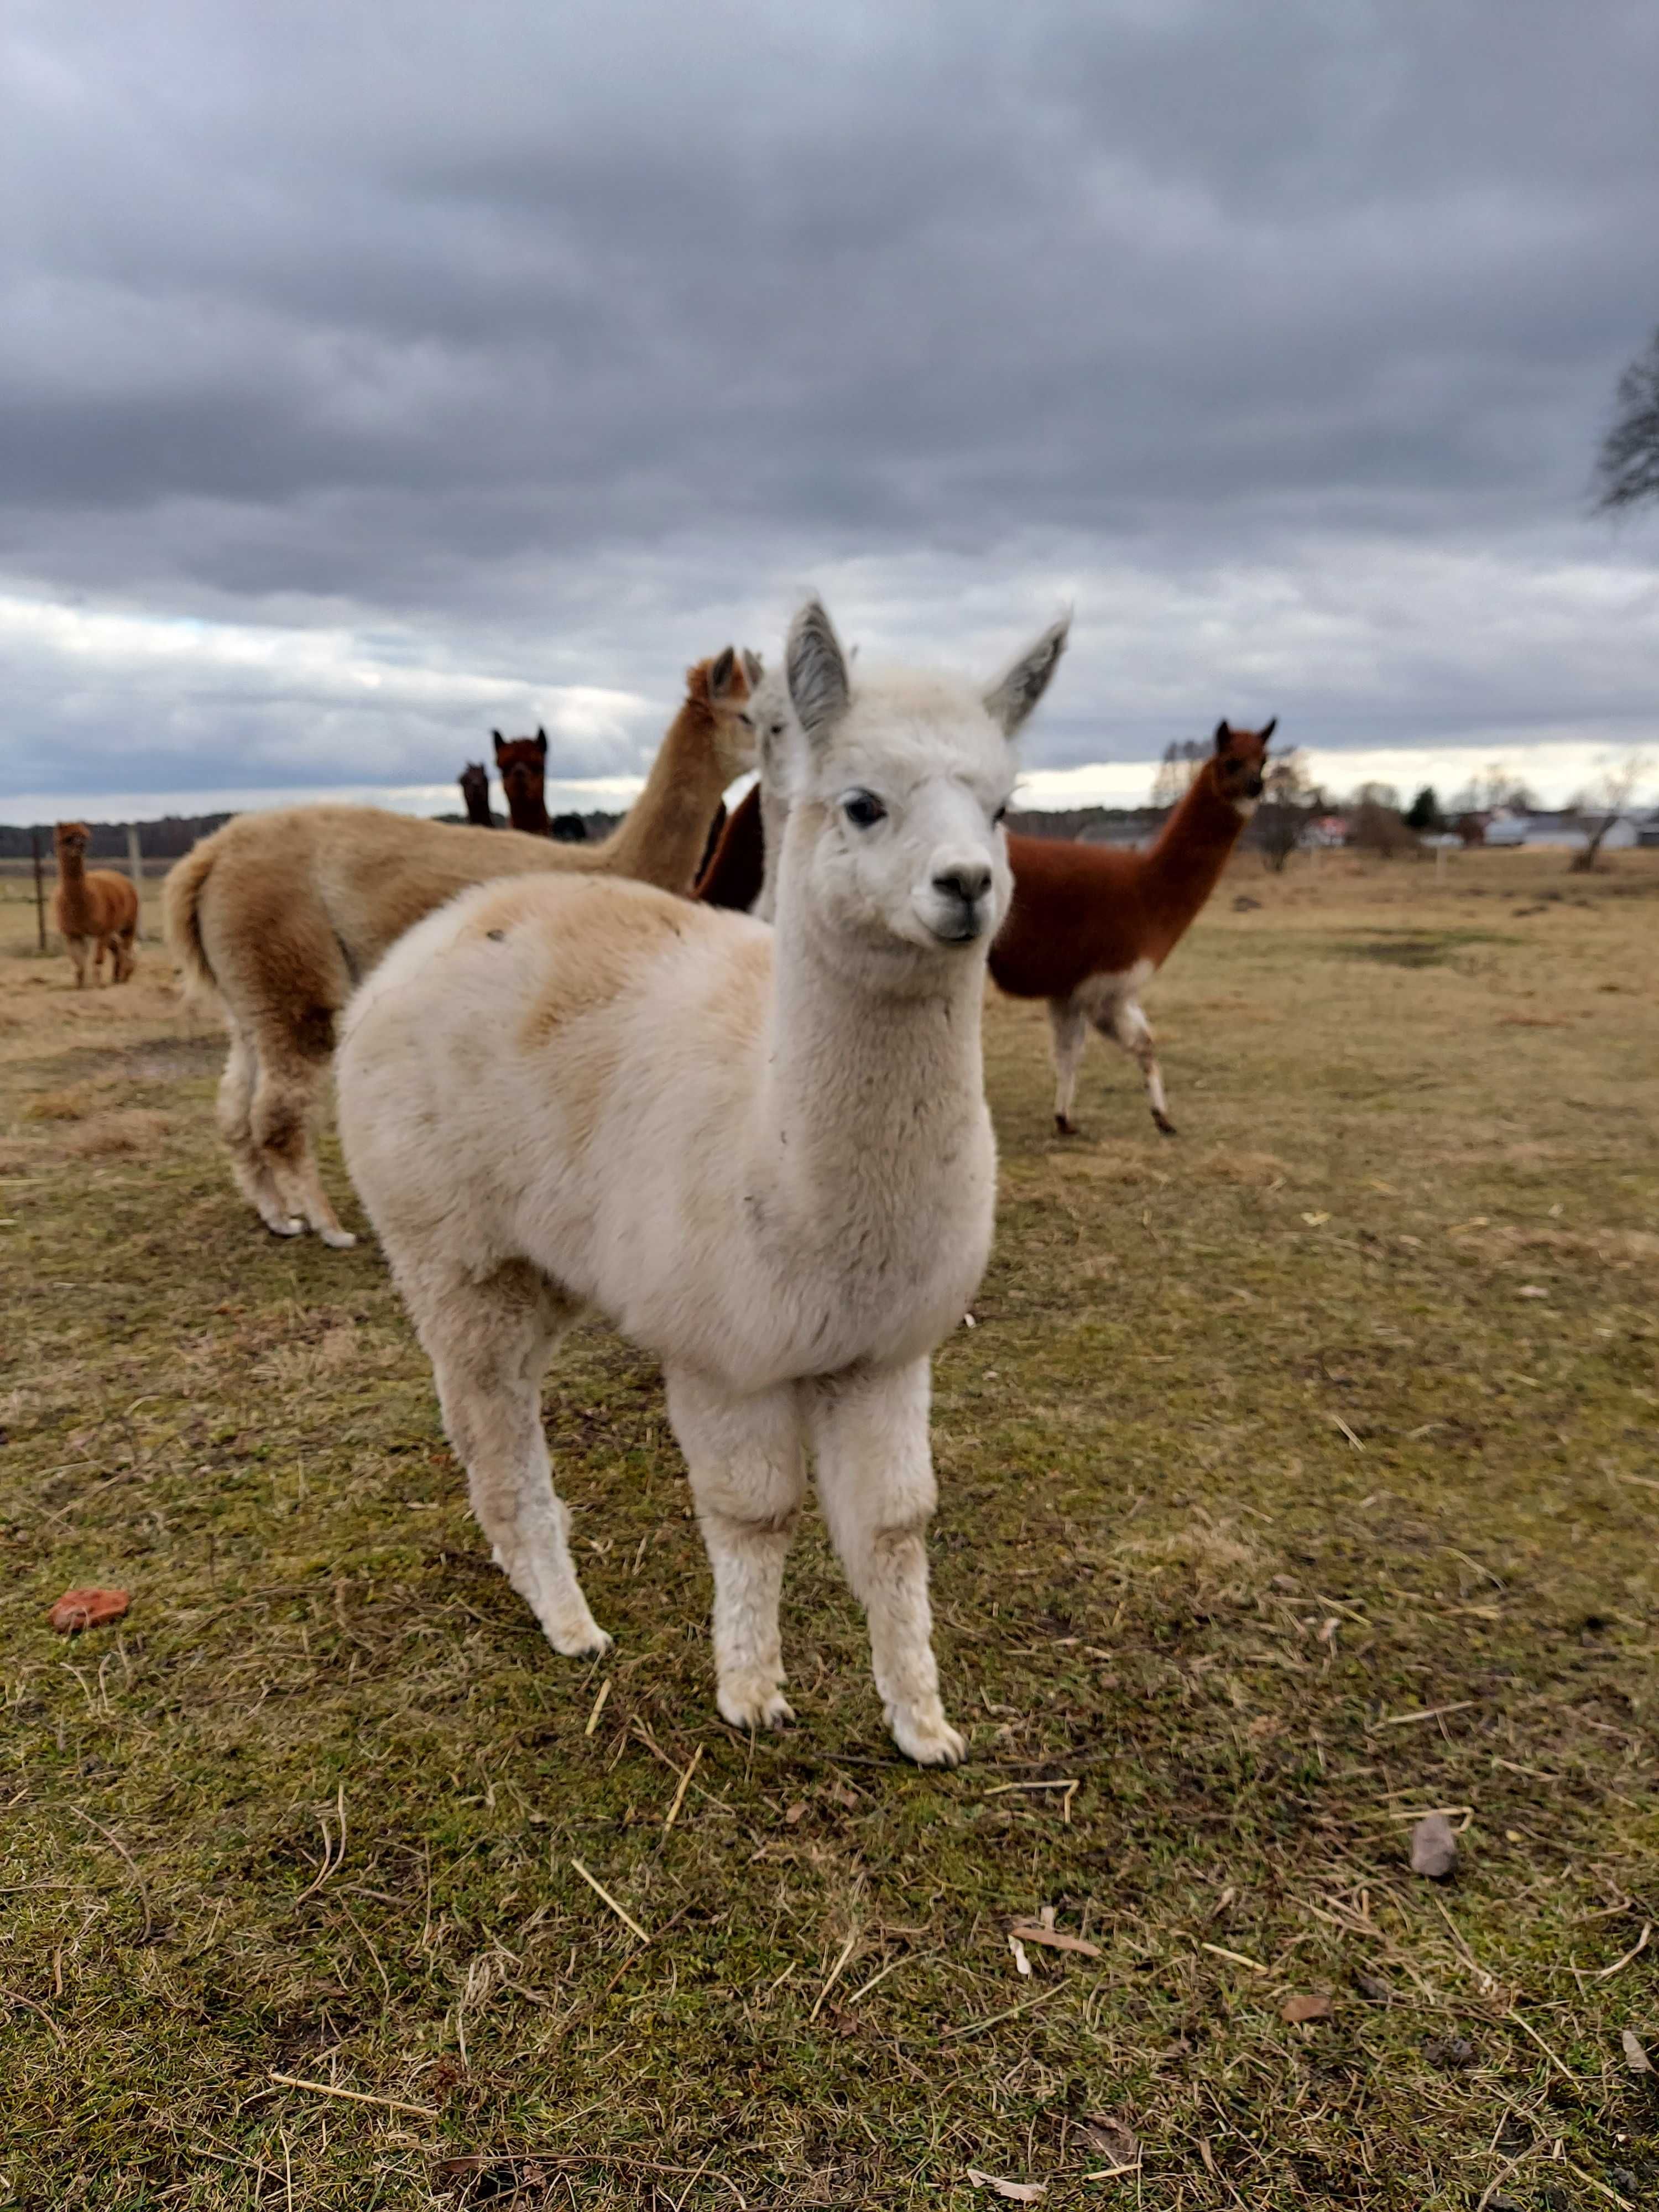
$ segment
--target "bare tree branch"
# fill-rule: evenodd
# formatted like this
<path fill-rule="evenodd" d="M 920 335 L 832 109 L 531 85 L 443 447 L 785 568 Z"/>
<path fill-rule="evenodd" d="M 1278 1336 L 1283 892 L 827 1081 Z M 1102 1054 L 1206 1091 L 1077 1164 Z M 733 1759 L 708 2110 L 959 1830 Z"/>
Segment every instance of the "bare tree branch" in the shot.
<path fill-rule="evenodd" d="M 1659 500 L 1659 330 L 1656 330 L 1642 353 L 1626 368 L 1617 388 L 1614 418 L 1601 443 L 1595 465 L 1596 504 L 1598 511 L 1616 511 Z"/>

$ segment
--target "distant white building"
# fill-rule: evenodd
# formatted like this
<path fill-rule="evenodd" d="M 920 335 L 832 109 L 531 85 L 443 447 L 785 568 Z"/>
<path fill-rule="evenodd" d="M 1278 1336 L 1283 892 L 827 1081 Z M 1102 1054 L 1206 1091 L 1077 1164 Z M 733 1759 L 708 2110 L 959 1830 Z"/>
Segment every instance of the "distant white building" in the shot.
<path fill-rule="evenodd" d="M 1533 846 L 1571 850 L 1583 850 L 1602 817 L 1589 817 L 1574 810 L 1525 810 L 1500 808 L 1486 818 L 1484 842 L 1489 848 Z M 1602 839 L 1602 850 L 1613 850 L 1632 847 L 1639 842 L 1638 817 L 1627 814 L 1620 816 Z"/>

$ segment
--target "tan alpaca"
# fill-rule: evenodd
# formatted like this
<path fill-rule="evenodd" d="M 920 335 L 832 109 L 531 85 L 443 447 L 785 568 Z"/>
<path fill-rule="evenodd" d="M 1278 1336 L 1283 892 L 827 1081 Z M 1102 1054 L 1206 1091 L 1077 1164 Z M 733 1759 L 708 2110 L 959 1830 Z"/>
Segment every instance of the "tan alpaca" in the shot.
<path fill-rule="evenodd" d="M 868 1616 L 874 1675 L 894 1739 L 916 1761 L 954 1765 L 965 1746 L 943 1713 L 932 1643 L 924 1534 L 935 1501 L 928 1429 L 930 1353 L 966 1310 L 989 1252 L 996 1168 L 980 1048 L 987 949 L 1010 894 L 1002 817 L 1016 769 L 1010 738 L 1040 698 L 1065 642 L 1058 623 L 990 688 L 909 671 L 851 678 L 827 615 L 811 601 L 791 629 L 787 669 L 800 750 L 778 878 L 776 927 L 633 885 L 568 878 L 483 886 L 421 923 L 388 957 L 347 1010 L 337 1076 L 346 1159 L 434 1367 L 445 1420 L 495 1556 L 562 1654 L 603 1650 L 568 1549 L 568 1512 L 551 1488 L 539 1384 L 556 1340 L 589 1308 L 659 1358 L 714 1577 L 714 1645 L 720 1711 L 741 1729 L 787 1721 L 778 1616 L 782 1565 L 812 1461 L 830 1531 Z"/>
<path fill-rule="evenodd" d="M 54 926 L 64 937 L 75 969 L 76 988 L 85 988 L 89 955 L 95 982 L 101 982 L 104 954 L 110 953 L 112 983 L 126 981 L 136 966 L 134 946 L 139 913 L 138 894 L 126 876 L 106 870 L 87 871 L 83 860 L 91 834 L 84 823 L 58 823 L 55 833 L 58 883 L 52 908 Z"/>
<path fill-rule="evenodd" d="M 510 831 L 447 825 L 362 807 L 322 805 L 240 816 L 198 845 L 169 874 L 163 892 L 164 936 L 190 996 L 218 1000 L 231 1038 L 216 1114 L 238 1186 L 273 1233 L 294 1236 L 308 1225 L 332 1247 L 351 1246 L 323 1188 L 308 1127 L 333 1048 L 335 1018 L 357 985 L 402 933 L 462 889 L 494 878 L 534 872 L 599 873 L 636 878 L 678 893 L 689 892 L 721 792 L 754 758 L 745 705 L 761 664 L 729 648 L 687 672 L 687 697 L 663 742 L 641 796 L 611 838 L 596 845 L 568 845 Z"/>

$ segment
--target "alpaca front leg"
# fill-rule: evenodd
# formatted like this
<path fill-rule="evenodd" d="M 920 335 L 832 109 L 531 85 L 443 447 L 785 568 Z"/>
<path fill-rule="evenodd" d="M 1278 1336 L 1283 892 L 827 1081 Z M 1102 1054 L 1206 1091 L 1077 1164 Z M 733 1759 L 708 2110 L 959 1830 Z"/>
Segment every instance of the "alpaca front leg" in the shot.
<path fill-rule="evenodd" d="M 1070 1000 L 1052 1000 L 1048 1002 L 1056 1081 L 1054 1115 L 1057 1133 L 1062 1135 L 1075 1134 L 1075 1126 L 1071 1118 L 1078 1073 L 1086 1041 L 1087 1020 L 1084 1011 Z"/>
<path fill-rule="evenodd" d="M 714 1580 L 714 1641 L 719 1711 L 737 1728 L 782 1727 L 794 1717 L 785 1695 L 779 1618 L 782 1572 L 805 1487 L 804 1441 L 795 1386 L 738 1399 L 687 1370 L 665 1375 L 669 1416 L 688 1464 L 696 1509 Z"/>
<path fill-rule="evenodd" d="M 1164 1090 L 1150 1025 L 1139 1002 L 1131 997 L 1117 1002 L 1111 1018 L 1111 1034 L 1140 1067 L 1154 1123 L 1163 1134 L 1172 1137 L 1178 1133 L 1168 1115 Z"/>
<path fill-rule="evenodd" d="M 928 1594 L 925 1533 L 937 1499 L 928 1436 L 930 1379 L 927 1361 L 878 1375 L 850 1375 L 815 1386 L 811 1421 L 820 1494 L 831 1534 L 854 1591 L 867 1611 L 875 1680 L 889 1728 L 902 1751 L 921 1765 L 957 1765 L 966 1754 L 966 1741 L 947 1722 L 939 1699 Z"/>
<path fill-rule="evenodd" d="M 471 1505 L 499 1566 L 532 1610 L 555 1650 L 572 1657 L 599 1656 L 612 1641 L 594 1622 L 569 1557 L 569 1510 L 555 1492 L 542 1425 L 540 1382 L 554 1344 L 574 1319 L 575 1308 L 529 1267 L 512 1262 L 483 1282 L 462 1279 L 435 1290 L 413 1267 L 398 1268 L 422 1344 L 432 1360 L 447 1435 L 467 1470 Z"/>

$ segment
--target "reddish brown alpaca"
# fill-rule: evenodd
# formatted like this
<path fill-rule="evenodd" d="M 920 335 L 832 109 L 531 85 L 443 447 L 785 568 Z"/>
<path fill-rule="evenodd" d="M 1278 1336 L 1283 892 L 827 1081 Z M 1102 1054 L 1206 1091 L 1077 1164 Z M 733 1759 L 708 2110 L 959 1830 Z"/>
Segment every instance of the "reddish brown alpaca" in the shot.
<path fill-rule="evenodd" d="M 501 781 L 512 828 L 528 834 L 550 837 L 551 823 L 544 805 L 544 773 L 548 742 L 544 730 L 539 727 L 534 738 L 505 740 L 499 732 L 492 732 L 497 773 Z"/>
<path fill-rule="evenodd" d="M 72 822 L 56 824 L 55 841 L 58 882 L 53 902 L 53 924 L 64 939 L 75 969 L 76 988 L 85 988 L 89 954 L 95 981 L 102 981 L 102 963 L 107 949 L 112 961 L 112 982 L 121 983 L 131 976 L 136 963 L 133 947 L 138 922 L 138 896 L 131 881 L 124 875 L 105 870 L 87 871 L 83 863 L 90 833 L 85 823 Z"/>
<path fill-rule="evenodd" d="M 1015 886 L 1012 908 L 990 953 L 990 973 L 1009 995 L 1048 1000 L 1056 1073 L 1055 1121 L 1060 1134 L 1073 1133 L 1071 1113 L 1078 1069 L 1090 1024 L 1130 1054 L 1140 1066 L 1156 1126 L 1173 1137 L 1152 1036 L 1139 995 L 1206 904 L 1261 792 L 1267 744 L 1277 717 L 1259 732 L 1232 730 L 1224 720 L 1215 732 L 1215 750 L 1150 848 L 1140 852 L 1011 835 L 1007 845 Z"/>
<path fill-rule="evenodd" d="M 757 782 L 745 795 L 724 823 L 699 876 L 694 895 L 702 902 L 743 912 L 750 912 L 763 885 L 764 872 L 764 848 L 760 787 Z"/>

